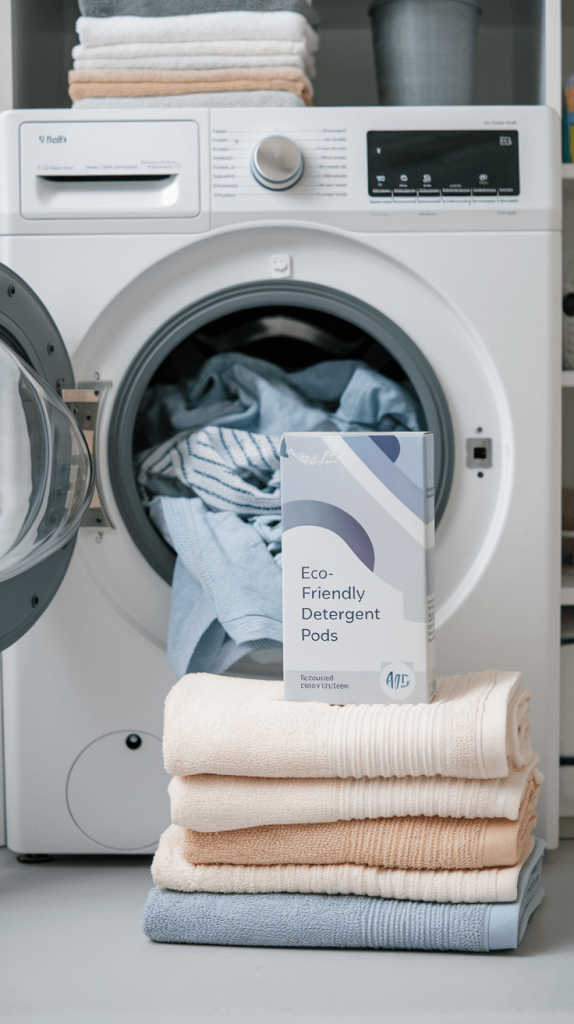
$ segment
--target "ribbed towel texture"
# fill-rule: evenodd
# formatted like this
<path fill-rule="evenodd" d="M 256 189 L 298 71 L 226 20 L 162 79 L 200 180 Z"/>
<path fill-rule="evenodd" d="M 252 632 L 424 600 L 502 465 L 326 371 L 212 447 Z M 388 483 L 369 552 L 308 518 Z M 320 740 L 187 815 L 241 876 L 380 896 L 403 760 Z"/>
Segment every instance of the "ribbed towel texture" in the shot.
<path fill-rule="evenodd" d="M 185 830 L 172 824 L 162 835 L 152 866 L 152 874 L 155 884 L 180 891 L 235 892 L 305 892 L 366 895 L 386 898 L 459 903 L 516 901 L 518 878 L 522 865 L 474 870 L 431 870 L 389 869 L 350 864 L 304 865 L 299 864 L 259 866 L 217 864 L 213 865 L 195 864 L 189 858 Z M 523 860 L 529 855 L 534 845 L 534 838 L 530 836 Z"/>
<path fill-rule="evenodd" d="M 430 704 L 333 706 L 317 703 L 284 702 L 281 682 L 223 677 L 202 673 L 185 676 L 170 692 L 165 705 L 164 760 L 168 773 L 182 776 L 204 773 L 258 777 L 335 777 L 343 778 L 425 776 L 471 779 L 505 778 L 511 770 L 523 768 L 532 758 L 528 713 L 529 694 L 520 688 L 520 673 L 488 671 L 465 676 L 438 679 L 436 696 Z"/>
<path fill-rule="evenodd" d="M 205 774 L 172 778 L 169 787 L 172 820 L 175 824 L 201 832 L 213 832 L 250 828 L 255 826 L 346 821 L 354 819 L 425 815 L 458 818 L 496 818 L 517 819 L 521 803 L 527 799 L 535 805 L 543 775 L 534 767 L 540 759 L 535 755 L 523 769 L 511 771 L 506 778 L 485 780 L 417 777 L 360 779 L 317 778 L 299 779 L 256 778 L 210 775 Z"/>
<path fill-rule="evenodd" d="M 530 834 L 536 823 L 532 800 L 524 800 L 518 820 L 423 817 L 404 817 L 342 821 L 313 824 L 268 825 L 233 831 L 205 833 L 184 829 L 182 838 L 186 859 L 195 864 L 261 865 L 290 864 L 353 864 L 402 869 L 431 870 L 471 870 L 489 867 L 511 866 L 523 860 L 530 841 Z"/>
<path fill-rule="evenodd" d="M 403 949 L 472 952 L 517 948 L 530 917 L 545 894 L 539 884 L 545 843 L 537 838 L 534 849 L 520 873 L 517 900 L 509 903 L 449 904 L 392 900 L 357 896 L 278 893 L 259 894 L 185 893 L 155 888 L 150 891 L 144 913 L 144 931 L 153 941 L 224 945 Z"/>
<path fill-rule="evenodd" d="M 259 945 L 323 946 L 476 951 L 516 947 L 543 893 L 539 884 L 544 844 L 532 836 L 541 777 L 529 739 L 528 694 L 522 690 L 518 673 L 491 671 L 437 680 L 437 693 L 429 705 L 348 705 L 344 707 L 283 701 L 281 683 L 198 674 L 188 675 L 172 688 L 165 705 L 164 758 L 171 780 L 172 825 L 163 833 L 151 868 L 157 888 L 149 894 L 144 923 L 145 934 L 156 941 Z"/>

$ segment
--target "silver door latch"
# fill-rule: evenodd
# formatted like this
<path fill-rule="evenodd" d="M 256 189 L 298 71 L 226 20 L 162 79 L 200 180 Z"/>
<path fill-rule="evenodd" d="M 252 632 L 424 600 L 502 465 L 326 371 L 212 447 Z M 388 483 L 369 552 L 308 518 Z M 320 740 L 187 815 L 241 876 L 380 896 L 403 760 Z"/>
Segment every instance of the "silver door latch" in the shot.
<path fill-rule="evenodd" d="M 79 387 L 75 389 L 62 389 L 61 396 L 63 401 L 73 415 L 84 435 L 91 457 L 96 481 L 90 505 L 87 510 L 81 522 L 81 527 L 87 527 L 96 529 L 113 528 L 111 521 L 100 499 L 97 461 L 94 441 L 101 401 L 106 390 L 110 385 L 106 382 L 98 382 L 97 388 L 89 387 Z"/>

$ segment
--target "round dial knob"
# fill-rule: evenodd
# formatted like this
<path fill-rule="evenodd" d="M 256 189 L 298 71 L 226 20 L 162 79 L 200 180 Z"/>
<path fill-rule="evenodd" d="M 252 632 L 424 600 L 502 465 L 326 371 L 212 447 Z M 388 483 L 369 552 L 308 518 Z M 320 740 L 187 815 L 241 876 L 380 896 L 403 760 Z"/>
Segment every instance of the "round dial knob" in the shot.
<path fill-rule="evenodd" d="M 299 182 L 304 172 L 304 159 L 298 147 L 289 139 L 281 136 L 270 136 L 259 143 L 252 154 L 251 161 L 251 171 L 256 180 L 264 187 L 274 190 L 285 190 L 291 188 Z"/>

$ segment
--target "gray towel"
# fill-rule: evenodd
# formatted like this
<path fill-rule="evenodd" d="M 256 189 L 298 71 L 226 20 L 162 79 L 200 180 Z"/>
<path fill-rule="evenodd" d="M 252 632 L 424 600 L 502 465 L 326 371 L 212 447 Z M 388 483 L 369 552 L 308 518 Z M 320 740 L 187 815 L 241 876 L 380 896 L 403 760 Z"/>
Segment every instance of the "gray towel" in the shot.
<path fill-rule="evenodd" d="M 181 893 L 156 887 L 149 892 L 144 912 L 144 933 L 154 941 L 161 942 L 226 945 L 402 949 L 473 952 L 518 948 L 530 918 L 545 893 L 540 887 L 541 867 L 546 844 L 537 838 L 535 846 L 520 875 L 517 901 L 504 904 L 441 904 L 345 895 L 271 893 L 261 894 Z"/>
<path fill-rule="evenodd" d="M 81 15 L 92 17 L 130 16 L 161 17 L 182 16 L 205 13 L 233 11 L 241 10 L 258 12 L 291 11 L 304 15 L 312 26 L 319 24 L 319 19 L 308 0 L 241 0 L 240 4 L 235 0 L 77 0 Z"/>
<path fill-rule="evenodd" d="M 292 92 L 269 90 L 212 93 L 201 93 L 151 97 L 117 97 L 87 98 L 75 101 L 72 105 L 74 109 L 120 108 L 177 107 L 183 108 L 204 107 L 221 107 L 225 108 L 238 107 L 305 107 L 305 102 Z"/>

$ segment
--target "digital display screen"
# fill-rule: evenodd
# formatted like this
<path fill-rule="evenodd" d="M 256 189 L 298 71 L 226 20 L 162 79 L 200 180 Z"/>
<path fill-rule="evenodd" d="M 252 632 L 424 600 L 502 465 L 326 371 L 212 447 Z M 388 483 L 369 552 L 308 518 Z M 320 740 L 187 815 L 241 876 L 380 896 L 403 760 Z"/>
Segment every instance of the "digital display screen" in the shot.
<path fill-rule="evenodd" d="M 374 197 L 402 196 L 406 198 L 419 196 L 492 198 L 519 195 L 519 179 L 518 132 L 498 129 L 471 131 L 373 131 L 367 133 L 369 194 Z"/>

